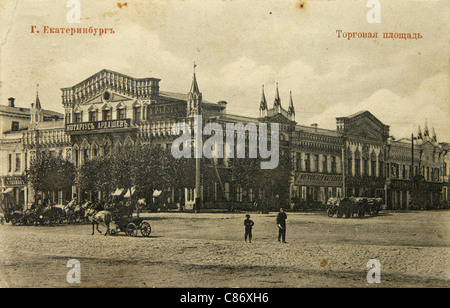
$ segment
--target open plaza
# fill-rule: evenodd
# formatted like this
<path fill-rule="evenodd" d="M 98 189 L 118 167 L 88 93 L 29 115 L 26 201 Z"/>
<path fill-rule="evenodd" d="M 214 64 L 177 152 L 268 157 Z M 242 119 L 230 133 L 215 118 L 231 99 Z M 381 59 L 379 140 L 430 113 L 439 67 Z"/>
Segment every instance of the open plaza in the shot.
<path fill-rule="evenodd" d="M 326 212 L 287 212 L 287 226 L 286 243 L 277 242 L 276 212 L 261 214 L 254 212 L 230 213 L 141 213 L 142 217 L 151 224 L 152 230 L 150 237 L 130 237 L 121 232 L 117 236 L 91 235 L 91 226 L 87 224 L 66 224 L 50 226 L 14 226 L 10 224 L 0 225 L 0 284 L 4 287 L 98 287 L 223 288 L 227 287 L 254 288 L 341 287 L 375 288 L 380 287 L 448 287 L 450 279 L 448 264 L 450 249 L 449 210 L 432 211 L 383 211 L 377 216 L 368 216 L 364 218 L 346 218 L 327 217 Z M 68 261 L 74 259 L 80 262 L 80 283 L 68 283 L 67 275 L 71 268 L 67 266 Z M 380 283 L 368 283 L 367 276 L 369 270 L 368 261 L 376 259 L 380 264 Z M 252 244 L 244 241 L 244 220 L 247 213 L 254 222 Z M 104 233 L 106 227 L 99 226 Z"/>

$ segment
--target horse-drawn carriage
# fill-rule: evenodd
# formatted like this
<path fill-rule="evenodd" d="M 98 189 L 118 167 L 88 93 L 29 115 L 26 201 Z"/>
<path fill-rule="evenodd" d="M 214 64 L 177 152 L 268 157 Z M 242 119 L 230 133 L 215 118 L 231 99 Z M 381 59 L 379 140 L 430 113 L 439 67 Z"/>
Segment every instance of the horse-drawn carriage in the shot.
<path fill-rule="evenodd" d="M 131 217 L 122 217 L 115 220 L 113 226 L 110 230 L 111 235 L 118 235 L 119 231 L 126 233 L 126 235 L 134 237 L 138 235 L 138 232 L 140 232 L 142 236 L 146 237 L 150 236 L 151 232 L 151 225 L 142 218 L 136 217 L 129 218 Z"/>
<path fill-rule="evenodd" d="M 5 211 L 4 214 L 5 222 L 7 223 L 11 222 L 10 223 L 14 225 L 22 224 L 24 220 L 23 217 L 23 212 L 18 210 L 12 210 L 10 211 Z"/>
<path fill-rule="evenodd" d="M 336 217 L 340 218 L 344 216 L 347 218 L 354 217 L 363 218 L 366 214 L 373 215 L 378 215 L 380 208 L 381 210 L 382 198 L 352 197 L 348 198 L 330 198 L 327 203 L 327 215 L 332 218 L 336 213 Z"/>
<path fill-rule="evenodd" d="M 13 211 L 8 211 L 4 213 L 6 223 L 7 222 L 11 222 L 12 225 L 44 225 L 61 223 L 64 221 L 65 217 L 64 211 L 59 207 L 50 205 L 46 206 L 41 206 L 35 207 L 31 209 L 27 209 L 22 211 L 17 210 Z"/>
<path fill-rule="evenodd" d="M 120 211 L 121 206 L 117 206 L 94 204 L 90 204 L 86 210 L 85 215 L 92 223 L 92 235 L 95 231 L 95 226 L 97 226 L 97 230 L 100 234 L 101 232 L 98 227 L 101 224 L 106 226 L 107 230 L 105 234 L 116 235 L 120 232 L 124 232 L 126 235 L 136 237 L 139 231 L 144 237 L 150 236 L 151 230 L 150 224 L 143 219 L 145 218 L 133 217 L 133 212 L 131 207 L 123 206 Z"/>
<path fill-rule="evenodd" d="M 351 217 L 354 209 L 354 205 L 352 200 L 348 198 L 329 198 L 329 199 L 327 203 L 327 215 L 330 217 L 334 216 L 335 213 L 338 218 L 344 217 L 344 214 L 346 218 Z"/>

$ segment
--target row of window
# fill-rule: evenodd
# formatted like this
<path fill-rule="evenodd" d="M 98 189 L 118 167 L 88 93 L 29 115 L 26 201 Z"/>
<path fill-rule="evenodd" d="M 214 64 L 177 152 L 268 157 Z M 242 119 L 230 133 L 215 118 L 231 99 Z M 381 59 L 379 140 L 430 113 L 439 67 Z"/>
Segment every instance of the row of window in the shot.
<path fill-rule="evenodd" d="M 106 121 L 113 120 L 113 116 L 112 109 L 104 109 L 100 112 L 97 110 L 92 110 L 88 111 L 88 121 L 91 122 L 102 121 Z M 177 108 L 172 106 L 151 106 L 144 109 L 144 113 L 146 114 L 148 119 L 152 115 L 156 114 L 167 113 L 171 113 L 176 112 Z M 137 123 L 143 120 L 142 115 L 142 107 L 137 106 L 132 108 L 133 122 Z M 122 120 L 127 118 L 127 108 L 116 108 L 116 120 Z M 73 123 L 82 123 L 84 118 L 83 111 L 79 111 L 74 113 Z M 66 123 L 71 123 L 70 113 L 66 113 Z M 101 114 L 101 119 L 99 118 Z"/>
<path fill-rule="evenodd" d="M 416 166 L 414 168 L 414 174 L 412 172 L 412 165 L 404 165 L 406 164 L 401 165 L 394 163 L 389 163 L 387 170 L 387 177 L 401 179 L 412 179 L 414 175 L 421 175 L 425 178 L 426 181 L 440 181 L 440 174 L 441 176 L 440 168 L 437 168 L 421 166 L 422 167 Z M 446 168 L 443 168 L 444 171 L 442 176 L 446 176 Z"/>
<path fill-rule="evenodd" d="M 292 188 L 292 197 L 301 199 L 305 201 L 311 200 L 312 201 L 318 201 L 325 202 L 328 198 L 337 197 L 342 197 L 342 187 L 326 187 L 312 186 L 294 185 Z"/>
<path fill-rule="evenodd" d="M 384 168 L 382 163 L 375 160 L 363 159 L 356 158 L 353 160 L 352 158 L 348 158 L 347 169 L 347 174 L 355 176 L 376 176 L 378 173 L 378 176 L 383 176 L 384 172 L 383 171 Z"/>
<path fill-rule="evenodd" d="M 337 163 L 339 158 L 335 156 L 331 156 L 305 153 L 303 160 L 300 153 L 296 153 L 296 157 L 295 168 L 296 171 L 311 172 L 334 173 L 338 173 L 337 167 Z"/>
<path fill-rule="evenodd" d="M 22 167 L 22 153 L 16 153 L 12 154 L 8 154 L 8 172 L 20 172 Z M 25 152 L 25 162 L 27 158 L 27 155 Z"/>

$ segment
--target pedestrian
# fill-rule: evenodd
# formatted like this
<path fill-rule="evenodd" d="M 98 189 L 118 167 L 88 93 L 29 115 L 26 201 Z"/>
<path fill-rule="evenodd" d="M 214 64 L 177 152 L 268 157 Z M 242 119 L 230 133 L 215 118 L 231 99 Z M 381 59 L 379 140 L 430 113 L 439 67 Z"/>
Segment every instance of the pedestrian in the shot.
<path fill-rule="evenodd" d="M 280 240 L 284 243 L 286 243 L 285 239 L 286 237 L 286 222 L 287 216 L 285 212 L 284 212 L 282 208 L 280 208 L 280 212 L 278 213 L 277 220 L 277 226 L 279 231 L 278 234 L 278 241 L 280 241 Z"/>
<path fill-rule="evenodd" d="M 250 215 L 248 214 L 247 213 L 246 218 L 244 221 L 245 231 L 245 240 L 247 243 L 247 239 L 248 237 L 250 244 L 252 240 L 252 228 L 254 224 L 254 222 L 250 219 Z"/>

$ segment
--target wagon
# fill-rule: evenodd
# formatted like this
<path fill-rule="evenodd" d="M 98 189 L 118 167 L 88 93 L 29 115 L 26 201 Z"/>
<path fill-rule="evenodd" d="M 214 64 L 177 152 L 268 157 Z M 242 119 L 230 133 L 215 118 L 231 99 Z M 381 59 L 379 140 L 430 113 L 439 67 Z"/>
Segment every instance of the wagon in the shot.
<path fill-rule="evenodd" d="M 328 201 L 327 206 L 327 213 L 328 217 L 332 217 L 335 213 L 338 219 L 344 216 L 347 218 L 351 217 L 355 208 L 353 199 L 348 198 L 329 198 L 332 199 Z"/>
<path fill-rule="evenodd" d="M 110 229 L 111 235 L 118 235 L 119 231 L 125 232 L 128 236 L 132 236 L 134 237 L 138 235 L 139 230 L 142 236 L 146 237 L 150 236 L 151 232 L 151 225 L 142 218 L 136 217 L 131 218 L 127 217 L 122 217 L 114 221 L 115 226 Z"/>

